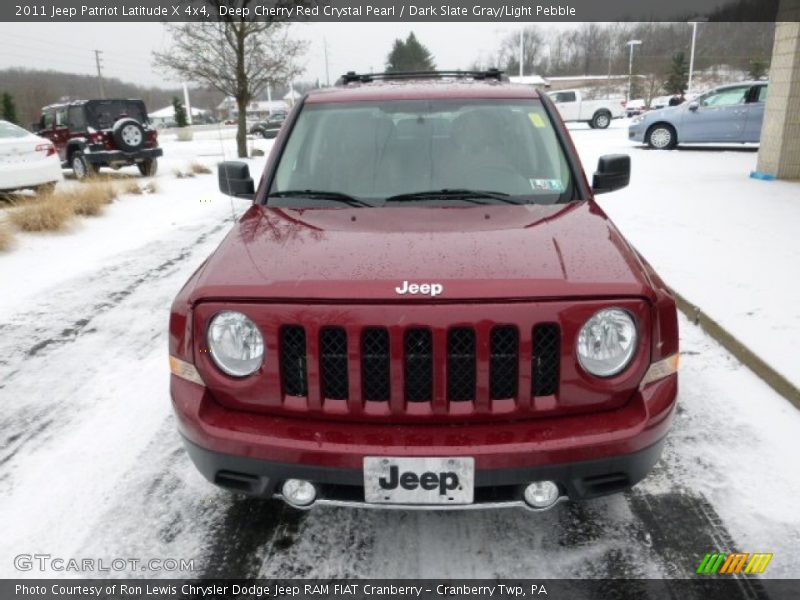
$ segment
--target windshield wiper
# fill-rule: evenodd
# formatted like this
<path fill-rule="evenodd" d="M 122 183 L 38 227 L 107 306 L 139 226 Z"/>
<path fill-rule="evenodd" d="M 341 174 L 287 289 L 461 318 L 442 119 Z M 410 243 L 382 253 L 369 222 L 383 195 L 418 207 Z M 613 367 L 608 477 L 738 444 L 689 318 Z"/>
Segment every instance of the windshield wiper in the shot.
<path fill-rule="evenodd" d="M 386 202 L 400 202 L 429 199 L 448 198 L 467 200 L 477 204 L 487 204 L 476 200 L 483 199 L 492 199 L 511 204 L 520 204 L 520 202 L 512 199 L 508 194 L 501 192 L 479 190 L 461 189 L 443 189 L 400 194 L 386 198 Z"/>
<path fill-rule="evenodd" d="M 267 194 L 267 198 L 296 197 L 304 197 L 320 199 L 343 203 L 352 206 L 367 207 L 371 207 L 372 205 L 358 198 L 339 192 L 332 191 L 314 190 L 287 190 L 274 192 Z"/>

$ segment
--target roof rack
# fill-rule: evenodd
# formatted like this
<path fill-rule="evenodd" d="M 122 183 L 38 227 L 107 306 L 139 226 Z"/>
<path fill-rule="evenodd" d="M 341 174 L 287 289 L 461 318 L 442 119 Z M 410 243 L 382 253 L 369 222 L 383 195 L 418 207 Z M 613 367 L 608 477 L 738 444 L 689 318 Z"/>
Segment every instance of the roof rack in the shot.
<path fill-rule="evenodd" d="M 421 71 L 390 73 L 376 73 L 360 74 L 350 71 L 341 76 L 336 82 L 336 86 L 345 86 L 351 83 L 368 83 L 377 80 L 404 80 L 417 79 L 468 78 L 476 80 L 487 80 L 508 81 L 508 77 L 504 75 L 504 71 L 494 68 L 484 70 Z"/>

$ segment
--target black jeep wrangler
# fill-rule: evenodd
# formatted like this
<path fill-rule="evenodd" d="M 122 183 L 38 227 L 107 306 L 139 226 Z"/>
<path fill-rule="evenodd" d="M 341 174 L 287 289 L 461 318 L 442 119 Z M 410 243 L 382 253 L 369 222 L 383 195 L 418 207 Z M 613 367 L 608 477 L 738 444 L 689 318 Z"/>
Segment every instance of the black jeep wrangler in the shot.
<path fill-rule="evenodd" d="M 82 100 L 50 105 L 43 108 L 40 121 L 31 127 L 35 133 L 52 141 L 58 152 L 64 168 L 72 168 L 78 180 L 96 173 L 100 167 L 106 166 L 117 169 L 123 166 L 136 164 L 142 175 L 153 176 L 157 170 L 157 158 L 163 155 L 163 150 L 159 147 L 155 128 L 151 126 L 143 100 L 125 99 L 104 99 L 100 100 Z"/>

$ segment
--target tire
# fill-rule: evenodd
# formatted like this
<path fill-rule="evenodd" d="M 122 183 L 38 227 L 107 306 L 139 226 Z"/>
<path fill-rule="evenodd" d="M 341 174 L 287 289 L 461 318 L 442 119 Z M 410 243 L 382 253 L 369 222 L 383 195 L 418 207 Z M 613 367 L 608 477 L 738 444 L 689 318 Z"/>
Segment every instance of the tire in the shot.
<path fill-rule="evenodd" d="M 134 119 L 130 118 L 124 118 L 117 121 L 112 128 L 112 136 L 118 148 L 126 152 L 133 152 L 138 150 L 143 147 L 145 140 L 145 135 L 144 130 L 140 123 Z"/>
<path fill-rule="evenodd" d="M 157 172 L 158 168 L 158 162 L 156 158 L 152 159 L 147 159 L 137 163 L 137 166 L 142 176 L 149 177 L 155 176 Z"/>
<path fill-rule="evenodd" d="M 596 128 L 593 121 L 587 121 L 586 123 L 591 129 L 595 129 Z"/>
<path fill-rule="evenodd" d="M 88 162 L 81 151 L 76 151 L 71 155 L 70 164 L 77 180 L 82 180 L 92 177 L 97 174 L 98 168 L 92 163 Z"/>
<path fill-rule="evenodd" d="M 611 122 L 612 118 L 611 114 L 606 111 L 598 111 L 593 117 L 591 122 L 591 126 L 596 129 L 604 129 L 608 128 Z"/>
<path fill-rule="evenodd" d="M 661 150 L 669 150 L 675 148 L 678 142 L 677 138 L 677 134 L 675 130 L 671 125 L 664 123 L 658 123 L 649 128 L 644 139 L 650 148 Z"/>

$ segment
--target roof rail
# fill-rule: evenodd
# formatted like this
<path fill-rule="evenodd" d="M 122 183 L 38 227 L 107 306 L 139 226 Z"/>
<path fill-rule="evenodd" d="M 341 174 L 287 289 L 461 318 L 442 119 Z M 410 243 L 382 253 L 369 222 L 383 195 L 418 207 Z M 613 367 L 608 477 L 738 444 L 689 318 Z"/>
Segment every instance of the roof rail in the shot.
<path fill-rule="evenodd" d="M 360 74 L 350 71 L 342 75 L 336 82 L 336 86 L 345 86 L 351 83 L 368 83 L 377 80 L 396 80 L 452 78 L 480 80 L 487 80 L 508 81 L 508 77 L 504 75 L 504 71 L 494 68 L 484 70 L 462 70 L 440 71 L 418 71 L 394 73 L 370 73 Z"/>

